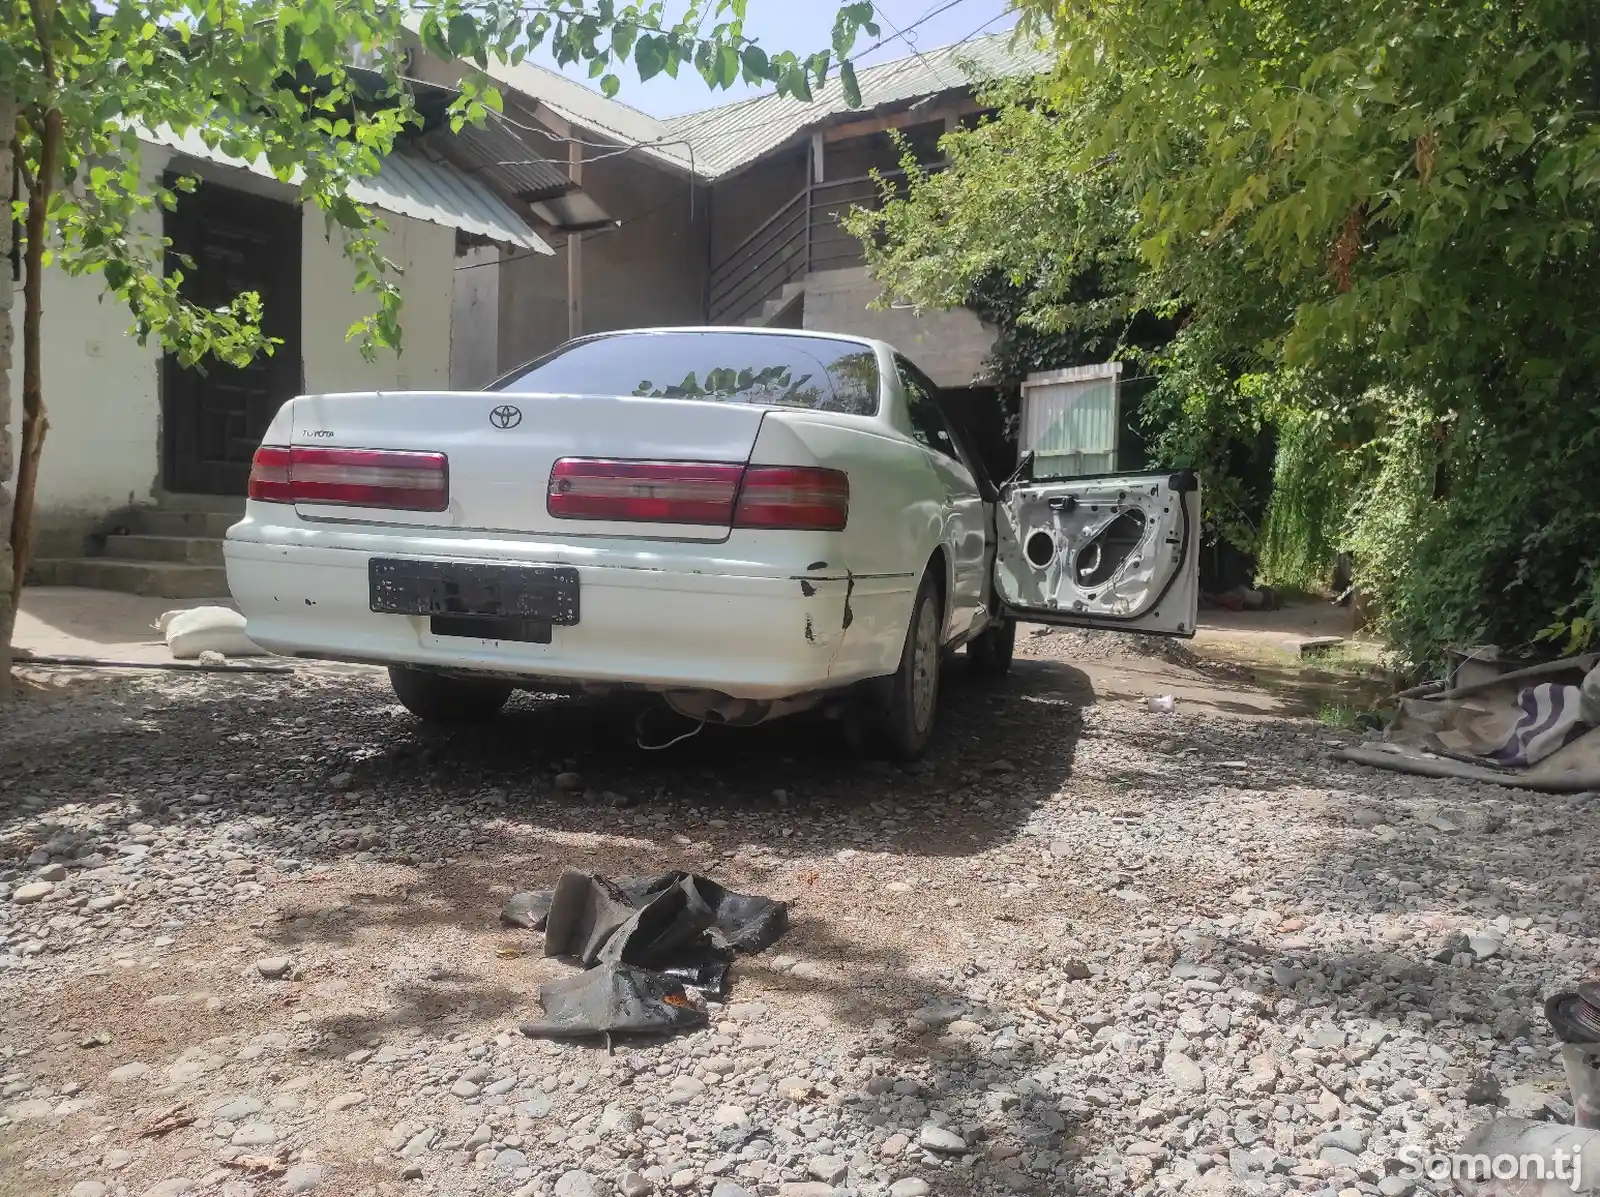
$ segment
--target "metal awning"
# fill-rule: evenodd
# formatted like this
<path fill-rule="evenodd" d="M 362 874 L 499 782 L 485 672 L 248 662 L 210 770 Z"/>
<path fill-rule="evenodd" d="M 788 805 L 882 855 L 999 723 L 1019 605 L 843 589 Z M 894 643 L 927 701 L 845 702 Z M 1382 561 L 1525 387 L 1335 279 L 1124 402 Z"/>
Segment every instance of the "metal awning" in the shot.
<path fill-rule="evenodd" d="M 353 200 L 391 213 L 451 228 L 504 244 L 548 254 L 554 251 L 506 202 L 486 186 L 451 165 L 401 151 L 386 157 L 376 178 L 352 181 L 347 192 Z M 138 131 L 141 138 L 193 158 L 243 170 L 277 181 L 277 177 L 263 161 L 249 162 L 208 147 L 192 128 L 180 134 L 166 128 Z"/>
<path fill-rule="evenodd" d="M 563 195 L 577 188 L 564 169 L 547 159 L 536 155 L 511 131 L 496 125 L 493 115 L 484 126 L 465 125 L 455 134 L 433 134 L 437 138 L 450 137 L 443 150 L 449 156 L 459 156 L 468 175 L 483 174 L 498 183 L 504 193 L 514 195 L 529 203 Z"/>
<path fill-rule="evenodd" d="M 393 154 L 383 162 L 378 176 L 350 187 L 352 197 L 382 209 L 546 254 L 554 251 L 494 192 L 453 166 L 405 154 Z"/>
<path fill-rule="evenodd" d="M 613 218 L 585 192 L 575 191 L 569 194 L 531 203 L 533 213 L 559 233 L 572 233 L 616 227 L 621 223 Z"/>

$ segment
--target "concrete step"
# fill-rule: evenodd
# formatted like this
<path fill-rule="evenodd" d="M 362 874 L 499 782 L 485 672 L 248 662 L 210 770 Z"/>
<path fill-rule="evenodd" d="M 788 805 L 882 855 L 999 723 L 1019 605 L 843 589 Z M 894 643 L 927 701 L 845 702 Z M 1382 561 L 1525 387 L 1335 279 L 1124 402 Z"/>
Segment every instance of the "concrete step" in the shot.
<path fill-rule="evenodd" d="M 806 291 L 806 283 L 802 280 L 785 283 L 779 292 L 765 300 L 758 312 L 745 320 L 744 325 L 751 327 L 773 327 L 775 322 L 790 314 L 791 310 L 804 295 Z"/>
<path fill-rule="evenodd" d="M 233 513 L 236 519 L 244 514 L 246 502 L 245 495 L 206 495 L 163 493 L 156 500 L 158 508 L 179 511 L 213 513 Z"/>
<path fill-rule="evenodd" d="M 128 535 L 114 535 L 107 538 L 104 550 L 105 557 L 113 559 L 177 563 L 219 567 L 224 564 L 222 540 L 217 538 L 132 534 Z"/>
<path fill-rule="evenodd" d="M 238 522 L 242 514 L 221 510 L 198 511 L 173 509 L 162 507 L 150 507 L 138 511 L 129 521 L 132 531 L 150 536 L 220 539 L 233 524 Z"/>
<path fill-rule="evenodd" d="M 32 562 L 28 578 L 33 585 L 82 587 L 139 595 L 182 599 L 225 597 L 229 595 L 225 570 L 218 566 L 160 561 L 103 558 L 42 559 Z"/>

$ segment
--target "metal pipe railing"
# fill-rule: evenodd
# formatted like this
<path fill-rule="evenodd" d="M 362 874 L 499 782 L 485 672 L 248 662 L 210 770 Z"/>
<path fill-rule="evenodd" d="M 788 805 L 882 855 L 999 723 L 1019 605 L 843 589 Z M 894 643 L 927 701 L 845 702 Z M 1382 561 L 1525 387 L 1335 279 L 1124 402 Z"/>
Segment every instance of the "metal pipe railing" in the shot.
<path fill-rule="evenodd" d="M 769 251 L 762 258 L 753 261 L 724 263 L 719 276 L 714 274 L 711 285 L 713 301 L 717 300 L 719 293 L 725 293 L 730 281 L 734 282 L 747 277 L 753 271 L 758 271 L 768 262 L 791 246 L 796 239 L 795 234 L 801 231 L 797 222 L 808 215 L 805 208 L 798 208 L 776 228 L 785 230 L 785 234 L 780 240 L 770 238 L 762 243 L 760 249 Z"/>
<path fill-rule="evenodd" d="M 747 235 L 710 273 L 707 298 L 708 318 L 713 321 L 745 319 L 789 282 L 817 270 L 864 262 L 864 250 L 856 239 L 839 228 L 840 217 L 852 207 L 875 209 L 881 205 L 883 181 L 905 181 L 907 172 L 898 169 L 808 185 Z M 942 169 L 943 163 L 923 168 L 932 171 Z"/>
<path fill-rule="evenodd" d="M 805 211 L 805 192 L 801 192 L 775 212 L 755 230 L 747 236 L 714 268 L 714 272 L 722 270 L 735 264 L 741 256 L 752 256 L 755 250 L 763 246 L 796 216 Z"/>
<path fill-rule="evenodd" d="M 785 284 L 807 273 L 807 261 L 804 255 L 805 245 L 800 242 L 792 242 L 776 251 L 776 265 L 768 273 L 747 275 L 742 283 L 733 287 L 713 308 L 712 317 L 715 321 L 730 316 L 734 320 L 742 319 L 761 305 Z"/>

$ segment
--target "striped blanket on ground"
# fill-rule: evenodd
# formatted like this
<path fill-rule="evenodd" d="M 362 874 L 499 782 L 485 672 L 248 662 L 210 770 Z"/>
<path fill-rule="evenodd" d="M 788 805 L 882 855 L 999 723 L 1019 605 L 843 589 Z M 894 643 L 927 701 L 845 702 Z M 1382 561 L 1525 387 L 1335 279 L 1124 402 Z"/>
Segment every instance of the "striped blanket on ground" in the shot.
<path fill-rule="evenodd" d="M 1517 697 L 1518 718 L 1508 738 L 1498 749 L 1485 754 L 1487 758 L 1504 767 L 1523 768 L 1536 764 L 1588 731 L 1591 725 L 1585 721 L 1581 686 L 1544 683 L 1523 689 Z"/>

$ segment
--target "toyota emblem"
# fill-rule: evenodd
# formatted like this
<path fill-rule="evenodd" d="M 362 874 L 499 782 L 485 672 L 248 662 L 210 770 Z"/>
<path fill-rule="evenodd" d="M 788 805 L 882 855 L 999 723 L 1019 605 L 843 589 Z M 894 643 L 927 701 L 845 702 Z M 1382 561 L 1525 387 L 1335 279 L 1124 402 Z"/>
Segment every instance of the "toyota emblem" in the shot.
<path fill-rule="evenodd" d="M 518 426 L 522 420 L 522 412 L 518 407 L 510 405 L 499 405 L 489 413 L 490 424 L 499 429 L 509 429 Z"/>

